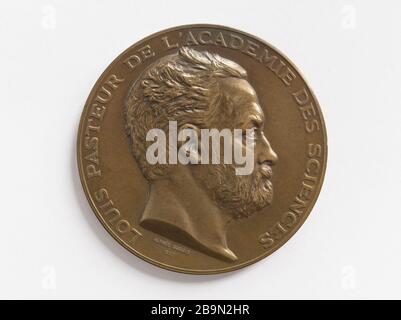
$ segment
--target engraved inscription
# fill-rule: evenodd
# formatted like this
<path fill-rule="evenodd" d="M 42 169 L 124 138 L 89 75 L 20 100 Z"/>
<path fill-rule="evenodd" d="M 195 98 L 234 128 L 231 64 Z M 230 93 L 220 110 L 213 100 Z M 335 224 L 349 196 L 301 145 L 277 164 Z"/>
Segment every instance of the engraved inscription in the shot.
<path fill-rule="evenodd" d="M 113 228 L 118 234 L 125 237 L 129 243 L 134 244 L 137 240 L 137 239 L 143 235 L 135 228 L 127 220 L 122 218 L 119 210 L 115 206 L 112 200 L 110 199 L 109 194 L 105 188 L 102 188 L 94 192 L 94 197 L 100 212 L 103 217 Z"/>
<path fill-rule="evenodd" d="M 134 54 L 130 56 L 126 59 L 125 58 L 124 63 L 130 70 L 134 69 L 144 61 L 154 56 L 155 56 L 155 52 L 151 49 L 150 45 L 147 45 L 137 50 L 137 54 Z"/>
<path fill-rule="evenodd" d="M 154 242 L 163 246 L 167 248 L 183 254 L 188 255 L 191 253 L 191 250 L 168 240 L 159 237 L 155 237 L 153 240 Z M 167 252 L 172 252 L 169 250 L 167 250 Z"/>
<path fill-rule="evenodd" d="M 311 199 L 318 182 L 318 178 L 321 172 L 321 159 L 323 151 L 321 145 L 310 143 L 307 149 L 307 159 L 303 178 L 300 189 L 293 202 L 287 211 L 282 214 L 280 220 L 276 223 L 267 231 L 259 235 L 259 243 L 266 249 L 271 248 L 274 244 L 285 236 L 297 223 L 305 212 Z"/>
<path fill-rule="evenodd" d="M 310 94 L 307 92 L 306 87 L 292 94 L 296 102 L 299 106 L 299 110 L 302 117 L 304 121 L 305 126 L 305 130 L 309 133 L 315 132 L 320 130 L 319 122 L 317 113 L 313 102 L 310 98 Z"/>
<path fill-rule="evenodd" d="M 106 80 L 99 90 L 94 100 L 90 106 L 89 113 L 86 122 L 84 134 L 84 153 L 83 158 L 85 161 L 84 165 L 87 178 L 97 177 L 101 176 L 101 170 L 99 160 L 99 135 L 101 128 L 101 123 L 104 117 L 106 111 L 113 97 L 113 93 L 124 80 L 125 79 L 120 78 L 113 74 Z"/>
<path fill-rule="evenodd" d="M 220 31 L 210 30 L 204 30 L 200 31 L 189 31 L 184 33 L 180 32 L 177 35 L 176 39 L 171 39 L 167 36 L 161 38 L 161 40 L 168 50 L 169 49 L 185 46 L 210 45 L 220 46 L 240 51 L 249 56 L 255 59 L 268 68 L 287 86 L 290 86 L 291 82 L 296 78 L 294 71 L 270 49 L 264 47 L 253 41 L 233 33 L 224 33 Z"/>

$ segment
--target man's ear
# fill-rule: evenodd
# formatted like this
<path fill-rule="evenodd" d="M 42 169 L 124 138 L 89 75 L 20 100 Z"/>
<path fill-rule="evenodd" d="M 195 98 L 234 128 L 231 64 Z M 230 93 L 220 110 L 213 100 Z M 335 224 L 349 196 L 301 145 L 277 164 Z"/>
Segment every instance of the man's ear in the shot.
<path fill-rule="evenodd" d="M 177 140 L 178 154 L 178 158 L 180 163 L 185 164 L 191 163 L 192 164 L 197 164 L 201 162 L 201 158 L 200 149 L 201 151 L 200 142 L 200 129 L 196 125 L 190 124 L 183 124 L 179 129 Z"/>

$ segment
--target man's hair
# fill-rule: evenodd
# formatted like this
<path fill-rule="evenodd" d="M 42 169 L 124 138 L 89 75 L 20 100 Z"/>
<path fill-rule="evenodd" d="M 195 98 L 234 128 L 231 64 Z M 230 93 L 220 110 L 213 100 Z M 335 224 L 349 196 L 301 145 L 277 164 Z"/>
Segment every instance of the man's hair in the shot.
<path fill-rule="evenodd" d="M 177 53 L 166 56 L 158 60 L 149 66 L 132 86 L 126 98 L 125 109 L 126 131 L 130 141 L 130 147 L 145 177 L 149 180 L 153 180 L 166 174 L 168 165 L 160 164 L 150 165 L 146 159 L 146 150 L 150 143 L 145 140 L 149 129 L 160 128 L 167 134 L 169 121 L 177 121 L 178 130 L 183 124 L 189 123 L 205 129 L 216 114 L 222 95 L 219 85 L 219 79 L 232 77 L 246 80 L 247 73 L 241 66 L 230 60 L 223 58 L 216 54 L 207 52 L 202 52 L 183 46 Z"/>

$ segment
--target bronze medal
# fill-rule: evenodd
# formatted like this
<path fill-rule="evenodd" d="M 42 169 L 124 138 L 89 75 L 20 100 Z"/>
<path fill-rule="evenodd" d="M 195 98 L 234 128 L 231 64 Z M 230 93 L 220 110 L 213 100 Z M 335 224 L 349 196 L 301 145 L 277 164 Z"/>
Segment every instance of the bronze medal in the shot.
<path fill-rule="evenodd" d="M 137 256 L 153 264 L 174 271 L 196 274 L 213 274 L 239 269 L 262 259 L 281 247 L 300 227 L 309 215 L 321 189 L 327 161 L 327 144 L 324 120 L 316 98 L 298 70 L 282 53 L 264 41 L 246 33 L 226 27 L 211 25 L 191 25 L 173 28 L 153 34 L 130 47 L 114 60 L 101 76 L 90 93 L 81 118 L 78 140 L 78 166 L 85 194 L 94 212 L 107 231 L 124 247 Z"/>

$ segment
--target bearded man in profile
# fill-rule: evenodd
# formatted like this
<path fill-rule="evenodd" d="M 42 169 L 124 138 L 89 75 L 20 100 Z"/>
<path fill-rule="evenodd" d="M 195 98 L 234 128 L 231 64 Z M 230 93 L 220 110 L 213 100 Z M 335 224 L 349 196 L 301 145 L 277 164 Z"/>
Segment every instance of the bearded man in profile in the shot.
<path fill-rule="evenodd" d="M 272 170 L 271 166 L 277 162 L 277 156 L 263 132 L 264 115 L 255 91 L 247 80 L 247 73 L 239 64 L 213 53 L 182 47 L 177 52 L 161 58 L 145 69 L 140 77 L 132 86 L 126 99 L 125 112 L 126 129 L 132 152 L 145 178 L 149 181 L 150 187 L 149 196 L 139 224 L 144 228 L 214 257 L 228 261 L 237 261 L 237 256 L 228 247 L 226 235 L 228 226 L 231 221 L 247 217 L 259 211 L 271 203 L 273 198 L 273 187 L 271 182 Z M 179 129 L 189 128 L 198 132 L 202 129 L 243 129 L 253 129 L 254 169 L 250 175 L 236 176 L 236 164 L 209 164 L 191 163 L 186 165 L 161 163 L 151 164 L 146 160 L 146 151 L 151 143 L 145 140 L 149 130 L 156 128 L 168 133 L 170 121 L 176 121 Z M 243 149 L 247 148 L 244 142 Z"/>

